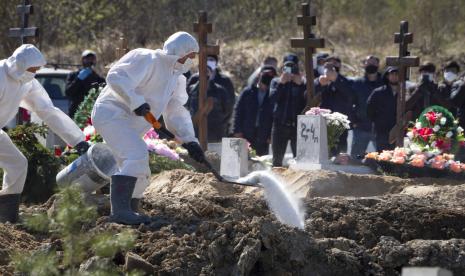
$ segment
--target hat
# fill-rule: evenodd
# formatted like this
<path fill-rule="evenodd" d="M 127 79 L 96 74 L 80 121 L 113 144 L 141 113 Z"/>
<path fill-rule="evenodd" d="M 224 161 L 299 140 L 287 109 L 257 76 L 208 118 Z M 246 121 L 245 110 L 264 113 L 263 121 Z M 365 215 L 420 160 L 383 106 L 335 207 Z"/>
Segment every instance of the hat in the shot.
<path fill-rule="evenodd" d="M 274 75 L 277 75 L 277 71 L 276 68 L 270 65 L 266 65 L 262 67 L 261 66 L 260 73 L 267 71 L 272 71 Z"/>
<path fill-rule="evenodd" d="M 398 67 L 394 66 L 390 66 L 385 69 L 385 74 L 388 74 L 392 72 L 397 72 L 399 71 Z"/>
<path fill-rule="evenodd" d="M 292 53 L 289 53 L 284 56 L 283 60 L 284 66 L 287 62 L 291 62 L 295 64 L 298 64 L 299 61 L 298 56 Z"/>
<path fill-rule="evenodd" d="M 211 54 L 206 57 L 209 57 L 213 58 L 217 61 L 215 62 L 218 62 L 218 55 L 212 54 Z"/>
<path fill-rule="evenodd" d="M 460 72 L 460 67 L 458 63 L 455 61 L 451 61 L 447 63 L 444 67 L 444 69 L 449 69 L 456 68 L 458 72 L 459 70 Z"/>
<path fill-rule="evenodd" d="M 317 61 L 323 60 L 327 58 L 328 56 L 329 58 L 329 54 L 327 53 L 318 53 L 316 56 Z"/>
<path fill-rule="evenodd" d="M 341 59 L 337 56 L 335 55 L 328 56 L 330 55 L 328 55 L 325 60 L 327 62 L 331 60 L 335 60 L 336 62 L 341 63 Z"/>
<path fill-rule="evenodd" d="M 94 51 L 87 49 L 88 50 L 84 50 L 81 55 L 81 57 L 86 57 L 90 55 L 96 56 L 96 53 Z"/>
<path fill-rule="evenodd" d="M 426 71 L 426 72 L 430 72 L 434 73 L 436 71 L 436 67 L 433 63 L 429 62 L 426 62 L 422 64 L 419 68 L 419 72 Z"/>

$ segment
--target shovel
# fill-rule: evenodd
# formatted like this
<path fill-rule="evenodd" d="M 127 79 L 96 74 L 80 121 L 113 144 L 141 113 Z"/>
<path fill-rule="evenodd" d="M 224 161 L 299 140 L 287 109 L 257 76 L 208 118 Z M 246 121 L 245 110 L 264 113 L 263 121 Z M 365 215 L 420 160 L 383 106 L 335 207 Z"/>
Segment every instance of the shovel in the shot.
<path fill-rule="evenodd" d="M 175 139 L 175 135 L 174 135 L 167 129 L 155 118 L 151 112 L 148 112 L 144 117 L 153 127 L 154 129 L 160 133 L 162 133 L 171 140 Z M 262 187 L 256 184 L 246 183 L 241 183 L 228 180 L 227 180 L 223 177 L 215 170 L 207 159 L 204 159 L 201 163 L 205 165 L 210 172 L 216 177 L 219 182 L 225 183 L 244 186 L 258 187 Z"/>

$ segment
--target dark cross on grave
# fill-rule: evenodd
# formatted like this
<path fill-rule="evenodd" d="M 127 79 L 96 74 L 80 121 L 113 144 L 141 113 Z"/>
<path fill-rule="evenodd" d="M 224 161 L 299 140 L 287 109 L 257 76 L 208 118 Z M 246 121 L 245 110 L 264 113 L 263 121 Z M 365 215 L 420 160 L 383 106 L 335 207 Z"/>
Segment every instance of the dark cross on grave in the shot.
<path fill-rule="evenodd" d="M 116 48 L 116 55 L 117 59 L 118 59 L 122 58 L 125 54 L 129 52 L 128 44 L 127 40 L 124 36 L 124 35 L 119 38 L 120 44 L 120 46 Z"/>
<path fill-rule="evenodd" d="M 212 102 L 207 102 L 207 55 L 219 55 L 219 45 L 207 45 L 207 35 L 212 32 L 213 28 L 211 23 L 207 23 L 207 13 L 204 11 L 200 11 L 199 14 L 198 22 L 193 24 L 194 32 L 197 33 L 199 45 L 199 85 L 198 108 L 198 114 L 196 114 L 197 119 L 197 125 L 200 144 L 204 150 L 207 150 L 207 141 L 208 137 L 207 126 L 207 116 L 210 109 L 211 111 L 211 106 Z"/>
<path fill-rule="evenodd" d="M 305 54 L 305 70 L 307 82 L 306 86 L 307 90 L 307 106 L 305 110 L 307 110 L 311 107 L 316 106 L 318 103 L 314 95 L 314 75 L 313 62 L 312 57 L 315 52 L 315 49 L 325 47 L 325 40 L 321 38 L 316 38 L 312 32 L 311 27 L 316 25 L 316 17 L 313 15 L 311 15 L 310 5 L 310 1 L 307 3 L 302 3 L 302 15 L 297 17 L 297 21 L 298 25 L 303 26 L 303 38 L 291 38 L 291 47 L 296 48 L 304 48 Z"/>
<path fill-rule="evenodd" d="M 415 67 L 419 66 L 419 57 L 414 56 L 410 56 L 410 52 L 408 50 L 408 44 L 413 43 L 413 33 L 408 32 L 408 21 L 401 21 L 400 26 L 400 32 L 394 34 L 394 42 L 399 44 L 399 56 L 388 56 L 386 59 L 386 66 L 397 66 L 399 69 L 399 78 L 400 90 L 397 96 L 396 126 L 390 131 L 389 138 L 390 143 L 394 143 L 399 147 L 403 146 L 404 134 L 404 130 L 408 122 L 411 118 L 411 113 L 405 113 L 406 91 L 406 84 L 408 73 L 408 69 L 411 67 Z"/>
<path fill-rule="evenodd" d="M 23 4 L 16 7 L 17 12 L 21 17 L 21 28 L 10 28 L 8 36 L 18 38 L 20 39 L 21 44 L 28 43 L 28 38 L 33 37 L 34 39 L 38 37 L 39 29 L 36 27 L 28 27 L 29 21 L 29 15 L 33 13 L 33 5 L 31 5 L 29 0 L 23 0 Z"/>

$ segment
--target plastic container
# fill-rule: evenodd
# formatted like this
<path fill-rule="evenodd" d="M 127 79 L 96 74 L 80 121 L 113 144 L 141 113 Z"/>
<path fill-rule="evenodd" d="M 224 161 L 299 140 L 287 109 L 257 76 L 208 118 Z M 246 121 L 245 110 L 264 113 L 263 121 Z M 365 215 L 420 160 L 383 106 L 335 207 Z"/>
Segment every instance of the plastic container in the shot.
<path fill-rule="evenodd" d="M 57 174 L 56 180 L 59 187 L 63 187 L 71 185 L 77 185 L 86 193 L 91 193 L 106 185 L 110 182 L 111 176 L 117 172 L 117 163 L 109 147 L 105 144 L 99 143 L 91 146 L 87 152 L 87 153 L 81 156 Z"/>

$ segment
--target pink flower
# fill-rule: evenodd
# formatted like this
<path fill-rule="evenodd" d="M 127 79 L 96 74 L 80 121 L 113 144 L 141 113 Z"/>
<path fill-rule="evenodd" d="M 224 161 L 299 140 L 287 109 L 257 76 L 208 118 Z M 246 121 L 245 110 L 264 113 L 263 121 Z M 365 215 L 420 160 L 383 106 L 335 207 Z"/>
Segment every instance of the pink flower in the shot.
<path fill-rule="evenodd" d="M 450 170 L 456 173 L 460 173 L 462 171 L 462 167 L 460 163 L 461 162 L 451 162 L 450 165 Z"/>
<path fill-rule="evenodd" d="M 161 144 L 155 144 L 154 152 L 158 154 L 159 155 L 164 156 L 172 160 L 179 160 L 179 155 L 168 147 L 167 145 L 159 143 Z"/>
<path fill-rule="evenodd" d="M 414 158 L 408 163 L 411 165 L 415 167 L 424 167 L 425 161 L 425 159 L 421 158 Z"/>
<path fill-rule="evenodd" d="M 392 162 L 396 164 L 404 164 L 405 162 L 405 157 L 399 156 L 394 156 L 391 161 Z"/>
<path fill-rule="evenodd" d="M 312 108 L 305 113 L 305 115 L 320 115 L 327 114 L 331 113 L 331 110 L 327 109 L 317 108 L 319 107 L 314 107 Z"/>
<path fill-rule="evenodd" d="M 151 139 L 159 139 L 159 135 L 158 134 L 154 129 L 155 128 L 151 128 L 150 130 L 146 132 L 143 138 L 144 140 Z"/>

